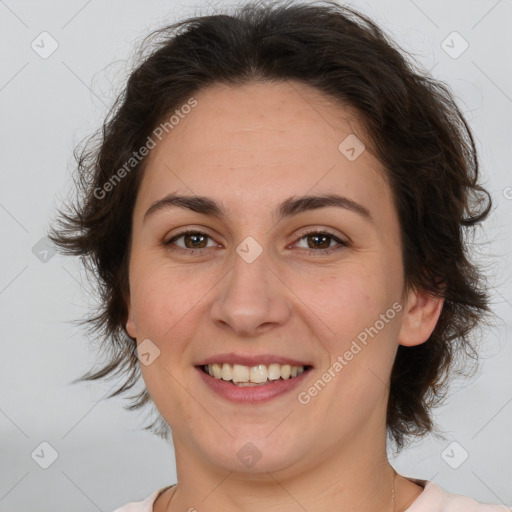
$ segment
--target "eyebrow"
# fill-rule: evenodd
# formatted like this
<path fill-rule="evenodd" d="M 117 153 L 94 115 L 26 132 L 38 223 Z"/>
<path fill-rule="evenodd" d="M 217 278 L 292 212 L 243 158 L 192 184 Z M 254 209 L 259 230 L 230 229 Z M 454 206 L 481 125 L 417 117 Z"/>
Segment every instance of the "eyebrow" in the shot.
<path fill-rule="evenodd" d="M 323 195 L 310 195 L 295 197 L 291 197 L 282 202 L 273 213 L 279 221 L 285 218 L 299 214 L 303 212 L 328 207 L 336 207 L 345 209 L 358 214 L 368 221 L 374 222 L 370 212 L 366 207 L 344 196 L 337 194 L 327 194 Z M 203 196 L 198 196 L 180 195 L 171 193 L 153 203 L 147 210 L 144 215 L 143 222 L 155 213 L 168 208 L 175 207 L 186 209 L 202 214 L 215 217 L 224 221 L 227 216 L 222 206 L 209 197 Z"/>

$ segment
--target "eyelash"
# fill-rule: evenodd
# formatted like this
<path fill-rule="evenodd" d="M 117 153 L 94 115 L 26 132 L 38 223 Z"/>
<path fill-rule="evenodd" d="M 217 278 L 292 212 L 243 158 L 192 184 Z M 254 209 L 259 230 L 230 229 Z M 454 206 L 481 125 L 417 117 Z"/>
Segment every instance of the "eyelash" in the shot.
<path fill-rule="evenodd" d="M 344 247 L 348 247 L 349 243 L 342 240 L 331 232 L 323 230 L 320 231 L 315 229 L 311 229 L 304 233 L 298 238 L 297 242 L 312 235 L 322 235 L 328 237 L 339 243 L 338 245 L 324 249 L 303 249 L 308 255 L 317 256 L 323 256 L 339 250 Z M 212 239 L 210 236 L 203 232 L 195 230 L 186 230 L 174 236 L 163 244 L 170 250 L 179 250 L 191 255 L 198 251 L 204 251 L 214 247 L 198 249 L 185 249 L 181 247 L 171 247 L 173 242 L 180 238 L 190 234 L 195 235 L 202 235 Z"/>

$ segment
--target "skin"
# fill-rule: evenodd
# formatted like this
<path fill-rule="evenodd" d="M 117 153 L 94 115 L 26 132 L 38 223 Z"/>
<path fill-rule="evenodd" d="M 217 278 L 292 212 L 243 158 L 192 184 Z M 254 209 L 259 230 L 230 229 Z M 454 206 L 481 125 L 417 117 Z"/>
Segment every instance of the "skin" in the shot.
<path fill-rule="evenodd" d="M 442 308 L 442 300 L 415 289 L 405 295 L 399 221 L 383 169 L 354 113 L 300 82 L 251 83 L 234 87 L 217 84 L 194 95 L 198 103 L 149 154 L 134 211 L 129 271 L 128 333 L 140 343 L 149 337 L 161 353 L 149 366 L 141 365 L 142 377 L 157 408 L 172 429 L 179 486 L 161 494 L 153 510 L 248 511 L 347 510 L 390 511 L 393 471 L 386 457 L 386 409 L 390 372 L 399 344 L 410 346 L 425 342 L 433 330 Z M 262 404 L 234 404 L 215 394 L 203 383 L 194 366 L 200 359 L 224 352 L 273 353 L 311 362 L 314 368 L 300 389 Z M 297 393 L 308 389 L 351 344 L 364 329 L 373 325 L 396 302 L 403 308 L 306 406 L 298 402 Z M 334 207 L 308 211 L 276 223 L 271 210 L 291 195 L 339 193 L 367 207 L 374 222 L 350 210 Z M 225 221 L 176 207 L 160 210 L 143 221 L 147 208 L 170 192 L 208 196 L 222 204 L 228 214 Z M 404 510 L 423 489 L 399 474 L 396 478 L 395 510 Z M 337 147 L 352 132 L 365 142 L 366 149 L 355 161 L 349 161 Z M 235 252 L 237 246 L 249 235 L 263 248 L 259 257 L 249 264 Z M 262 457 L 251 469 L 242 465 L 236 454 L 247 442 L 255 444 Z M 349 246 L 339 245 L 334 239 L 316 240 L 303 234 L 306 227 L 330 231 Z M 202 239 L 178 238 L 170 250 L 164 243 L 187 228 L 200 230 L 211 238 Z M 328 246 L 340 248 L 328 255 L 320 255 Z M 196 253 L 180 252 L 188 243 Z"/>

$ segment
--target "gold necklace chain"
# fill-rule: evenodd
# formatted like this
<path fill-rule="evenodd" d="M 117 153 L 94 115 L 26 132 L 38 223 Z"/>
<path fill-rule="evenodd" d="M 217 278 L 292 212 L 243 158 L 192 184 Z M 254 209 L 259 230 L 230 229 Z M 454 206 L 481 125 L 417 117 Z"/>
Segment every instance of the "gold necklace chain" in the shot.
<path fill-rule="evenodd" d="M 393 473 L 392 493 L 392 512 L 396 511 L 395 510 L 395 486 L 396 472 L 393 467 L 392 469 Z"/>

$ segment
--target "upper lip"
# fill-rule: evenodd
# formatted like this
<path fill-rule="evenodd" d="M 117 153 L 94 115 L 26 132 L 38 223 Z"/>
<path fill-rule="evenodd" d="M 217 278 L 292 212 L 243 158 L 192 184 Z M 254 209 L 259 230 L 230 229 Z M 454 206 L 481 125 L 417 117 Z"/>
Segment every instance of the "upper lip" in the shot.
<path fill-rule="evenodd" d="M 312 366 L 310 363 L 298 360 L 288 357 L 271 354 L 250 355 L 231 353 L 227 353 L 223 354 L 219 354 L 208 357 L 197 363 L 196 366 L 200 366 L 212 364 L 223 364 L 221 363 L 236 364 L 252 367 L 261 364 L 266 365 L 275 364 L 295 366 Z"/>

